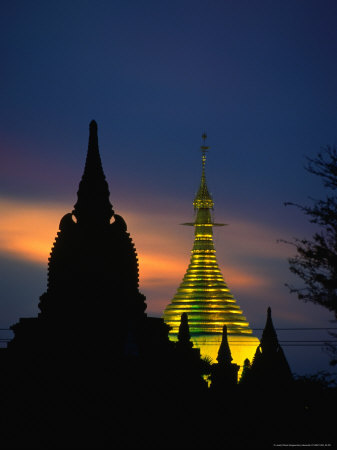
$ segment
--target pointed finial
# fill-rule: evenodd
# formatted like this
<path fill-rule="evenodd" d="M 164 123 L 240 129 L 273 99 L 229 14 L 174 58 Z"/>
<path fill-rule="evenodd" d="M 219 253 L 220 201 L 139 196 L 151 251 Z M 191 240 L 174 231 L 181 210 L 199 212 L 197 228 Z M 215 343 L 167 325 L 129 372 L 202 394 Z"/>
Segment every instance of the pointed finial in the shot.
<path fill-rule="evenodd" d="M 202 136 L 203 142 L 204 145 L 201 146 L 202 158 L 202 170 L 201 181 L 199 189 L 195 197 L 193 204 L 195 209 L 205 208 L 209 208 L 213 209 L 214 204 L 211 196 L 208 190 L 206 182 L 205 168 L 206 160 L 206 153 L 209 147 L 205 145 L 207 136 L 205 131 Z"/>
<path fill-rule="evenodd" d="M 221 344 L 219 348 L 217 359 L 218 363 L 222 365 L 226 365 L 231 364 L 232 359 L 231 353 L 228 342 L 227 333 L 227 327 L 225 324 L 223 327 L 222 341 Z"/>
<path fill-rule="evenodd" d="M 207 135 L 205 131 L 202 135 L 203 145 L 201 146 L 202 156 L 202 165 L 203 169 L 204 169 L 206 161 L 206 153 L 209 148 L 206 144 Z"/>
<path fill-rule="evenodd" d="M 96 120 L 92 120 L 89 125 L 89 137 L 88 148 L 84 171 L 79 187 L 78 194 L 78 199 L 74 207 L 73 213 L 80 224 L 84 223 L 92 225 L 94 223 L 102 223 L 109 224 L 110 220 L 114 213 L 109 198 L 109 189 L 105 177 L 100 156 L 99 150 L 97 128 Z"/>
<path fill-rule="evenodd" d="M 265 328 L 264 328 L 260 342 L 260 345 L 263 351 L 267 350 L 267 351 L 271 348 L 275 349 L 279 347 L 278 339 L 277 336 L 273 323 L 271 315 L 271 309 L 272 308 L 268 307 L 267 312 L 267 318 Z"/>
<path fill-rule="evenodd" d="M 88 149 L 96 151 L 98 154 L 98 141 L 97 124 L 95 120 L 92 120 L 89 125 L 89 140 Z"/>
<path fill-rule="evenodd" d="M 206 142 L 207 136 L 206 132 L 204 132 L 201 137 L 202 137 L 202 142 L 203 140 L 202 144 L 201 149 L 204 154 L 209 148 L 210 147 L 206 145 Z"/>
<path fill-rule="evenodd" d="M 93 131 L 97 130 L 97 122 L 94 120 L 93 119 L 90 123 L 89 128 L 91 132 L 91 130 Z"/>
<path fill-rule="evenodd" d="M 271 314 L 271 307 L 269 306 L 267 310 L 267 315 L 266 328 L 267 326 L 269 327 L 273 327 L 272 319 Z"/>

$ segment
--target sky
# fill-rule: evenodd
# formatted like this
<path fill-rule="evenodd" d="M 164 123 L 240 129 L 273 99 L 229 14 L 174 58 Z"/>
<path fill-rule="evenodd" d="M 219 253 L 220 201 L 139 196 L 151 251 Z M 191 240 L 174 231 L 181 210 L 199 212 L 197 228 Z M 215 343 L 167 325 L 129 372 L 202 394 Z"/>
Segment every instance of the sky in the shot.
<path fill-rule="evenodd" d="M 73 209 L 86 155 L 89 121 L 97 120 L 101 156 L 115 212 L 124 217 L 137 249 L 140 268 L 140 290 L 146 295 L 149 315 L 161 316 L 181 281 L 188 264 L 193 241 L 193 229 L 179 225 L 193 220 L 193 199 L 199 183 L 201 171 L 200 146 L 203 131 L 208 134 L 207 180 L 215 202 L 215 220 L 229 225 L 215 230 L 217 257 L 225 279 L 256 335 L 260 337 L 269 305 L 280 341 L 331 339 L 324 330 L 281 330 L 285 328 L 334 328 L 333 315 L 319 306 L 301 302 L 285 288 L 285 283 L 300 284 L 290 273 L 287 261 L 294 253 L 293 247 L 277 241 L 311 236 L 315 229 L 296 208 L 283 206 L 288 201 L 305 204 L 326 194 L 319 180 L 305 171 L 306 157 L 314 157 L 323 146 L 337 144 L 337 51 L 337 2 L 307 0 L 137 1 L 73 0 L 53 2 L 13 0 L 2 4 L 0 19 L 0 99 L 0 327 L 7 328 L 21 317 L 36 316 L 39 296 L 46 290 L 47 260 L 62 216 Z M 329 369 L 329 357 L 318 347 L 283 346 L 292 370 L 299 375 Z"/>

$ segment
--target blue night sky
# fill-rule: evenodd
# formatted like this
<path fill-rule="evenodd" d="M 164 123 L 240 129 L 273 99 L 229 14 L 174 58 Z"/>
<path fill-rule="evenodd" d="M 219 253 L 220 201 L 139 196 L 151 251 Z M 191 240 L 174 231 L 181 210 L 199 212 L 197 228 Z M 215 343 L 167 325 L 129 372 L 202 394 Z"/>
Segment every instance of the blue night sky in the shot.
<path fill-rule="evenodd" d="M 37 315 L 38 298 L 46 288 L 47 260 L 61 217 L 73 207 L 85 160 L 89 122 L 94 118 L 98 123 L 101 156 L 115 211 L 125 218 L 139 254 L 141 291 L 147 295 L 148 314 L 160 316 L 178 287 L 188 263 L 193 240 L 192 229 L 178 225 L 193 218 L 193 198 L 198 186 L 201 170 L 200 156 L 201 134 L 206 130 L 211 148 L 207 160 L 208 185 L 215 201 L 215 220 L 230 225 L 214 231 L 217 254 L 225 279 L 253 328 L 264 327 L 267 306 L 271 306 L 275 328 L 332 327 L 333 315 L 318 306 L 302 303 L 286 289 L 285 283 L 301 283 L 289 273 L 287 261 L 294 249 L 276 240 L 311 236 L 314 229 L 297 209 L 282 205 L 286 201 L 306 203 L 325 194 L 319 180 L 304 170 L 306 156 L 315 156 L 322 146 L 337 144 L 337 2 L 328 0 L 220 1 L 127 1 L 14 1 L 2 3 L 0 19 L 1 76 L 0 144 L 0 326 L 6 328 L 22 317 Z M 319 347 L 283 347 L 294 373 L 307 373 L 329 368 L 328 358 Z M 328 339 L 326 332 L 278 331 L 279 340 Z"/>

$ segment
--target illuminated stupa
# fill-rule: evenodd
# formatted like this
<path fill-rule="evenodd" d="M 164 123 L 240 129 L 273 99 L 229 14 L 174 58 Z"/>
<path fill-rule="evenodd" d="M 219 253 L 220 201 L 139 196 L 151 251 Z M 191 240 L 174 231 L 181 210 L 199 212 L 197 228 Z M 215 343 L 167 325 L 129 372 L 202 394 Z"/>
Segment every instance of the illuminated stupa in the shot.
<path fill-rule="evenodd" d="M 210 356 L 214 362 L 217 357 L 222 338 L 223 328 L 226 324 L 228 335 L 228 342 L 230 346 L 233 362 L 240 366 L 240 376 L 244 361 L 247 357 L 251 362 L 260 341 L 252 335 L 252 331 L 246 319 L 224 280 L 216 259 L 216 252 L 213 241 L 213 226 L 223 226 L 223 224 L 214 223 L 212 212 L 214 205 L 213 199 L 207 187 L 205 171 L 206 155 L 208 148 L 205 144 L 206 135 L 204 133 L 202 148 L 202 172 L 200 186 L 193 203 L 195 211 L 195 222 L 182 224 L 195 227 L 195 236 L 190 263 L 185 274 L 184 278 L 171 302 L 166 308 L 164 314 L 164 320 L 171 328 L 169 336 L 171 340 L 176 341 L 182 312 L 187 312 L 190 329 L 191 339 L 195 346 L 200 348 L 202 356 Z"/>

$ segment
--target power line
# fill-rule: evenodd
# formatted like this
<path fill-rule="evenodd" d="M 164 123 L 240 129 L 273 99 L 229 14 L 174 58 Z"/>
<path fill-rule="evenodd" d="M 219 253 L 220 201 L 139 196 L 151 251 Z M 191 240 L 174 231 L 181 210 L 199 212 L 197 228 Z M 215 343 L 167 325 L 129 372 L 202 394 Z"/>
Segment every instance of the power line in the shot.
<path fill-rule="evenodd" d="M 337 340 L 328 340 L 330 341 L 324 340 L 283 340 L 285 341 L 280 340 L 279 343 L 279 344 L 286 345 L 289 343 L 309 343 L 322 344 L 333 343 L 337 343 Z M 250 344 L 252 342 L 250 341 L 231 341 L 230 339 L 229 344 L 234 344 L 232 343 L 238 344 L 242 344 L 242 343 L 246 344 Z M 257 344 L 253 344 L 251 345 L 255 345 Z"/>
<path fill-rule="evenodd" d="M 298 327 L 294 328 L 275 328 L 276 331 L 295 330 L 337 330 L 337 327 L 317 327 L 305 328 Z M 0 328 L 0 331 L 9 331 L 13 332 L 13 330 L 9 328 Z M 263 328 L 252 328 L 253 331 L 262 331 L 265 329 Z"/>
<path fill-rule="evenodd" d="M 337 327 L 317 327 L 305 328 L 301 328 L 297 327 L 299 328 L 275 328 L 276 331 L 294 330 L 298 331 L 299 330 L 337 330 Z M 263 328 L 252 328 L 253 331 L 262 331 L 265 329 Z"/>

